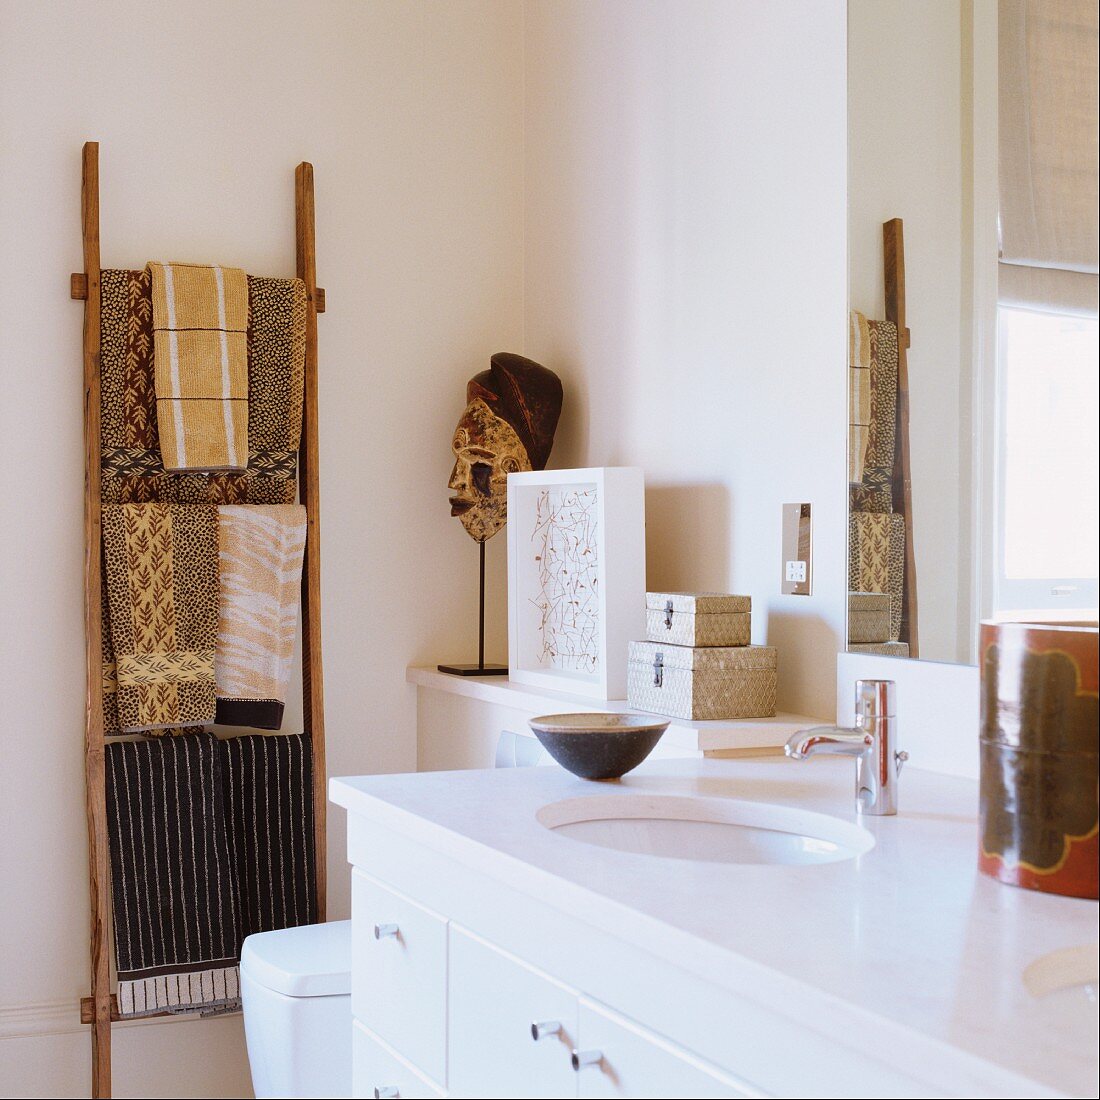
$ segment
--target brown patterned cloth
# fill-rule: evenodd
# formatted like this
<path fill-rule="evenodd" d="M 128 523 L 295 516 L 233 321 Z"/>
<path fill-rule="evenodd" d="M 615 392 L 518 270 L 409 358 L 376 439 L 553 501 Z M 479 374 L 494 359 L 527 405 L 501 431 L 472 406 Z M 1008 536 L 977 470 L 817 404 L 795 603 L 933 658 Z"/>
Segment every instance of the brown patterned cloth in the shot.
<path fill-rule="evenodd" d="M 850 591 L 888 593 L 891 598 L 891 622 L 890 641 L 897 641 L 900 637 L 904 580 L 905 550 L 905 520 L 901 514 L 851 513 L 849 517 L 849 566 L 848 585 Z"/>
<path fill-rule="evenodd" d="M 152 295 L 149 272 L 106 269 L 101 272 L 101 410 L 102 500 L 111 503 L 293 503 L 296 498 L 296 454 L 301 432 L 304 374 L 306 297 L 303 281 L 248 277 L 249 311 L 247 339 L 249 402 L 248 419 L 249 457 L 246 471 L 165 473 L 160 454 L 154 386 Z"/>
<path fill-rule="evenodd" d="M 855 591 L 886 593 L 891 595 L 891 640 L 896 641 L 900 635 L 904 584 L 905 523 L 903 515 L 894 512 L 893 481 L 897 428 L 898 348 L 897 326 L 893 322 L 868 320 L 866 324 L 870 358 L 870 419 L 865 460 L 861 479 L 849 486 L 849 589 Z"/>
<path fill-rule="evenodd" d="M 109 642 L 115 677 L 114 706 L 121 732 L 159 730 L 214 721 L 216 699 L 214 660 L 218 622 L 218 519 L 216 507 L 144 503 L 103 507 L 103 563 L 109 626 Z"/>
<path fill-rule="evenodd" d="M 871 488 L 861 484 L 850 484 L 849 489 L 849 509 L 853 512 L 880 513 L 890 513 L 892 509 L 892 494 L 891 487 L 879 488 Z"/>
<path fill-rule="evenodd" d="M 877 501 L 874 511 L 892 512 L 892 488 L 896 438 L 898 370 L 898 349 L 897 328 L 892 322 L 868 320 L 867 325 L 870 349 L 870 421 L 867 437 L 867 447 L 860 487 Z"/>
<path fill-rule="evenodd" d="M 887 593 L 889 546 L 889 530 L 890 516 L 881 514 L 854 514 L 849 517 L 849 591 L 873 593 Z"/>

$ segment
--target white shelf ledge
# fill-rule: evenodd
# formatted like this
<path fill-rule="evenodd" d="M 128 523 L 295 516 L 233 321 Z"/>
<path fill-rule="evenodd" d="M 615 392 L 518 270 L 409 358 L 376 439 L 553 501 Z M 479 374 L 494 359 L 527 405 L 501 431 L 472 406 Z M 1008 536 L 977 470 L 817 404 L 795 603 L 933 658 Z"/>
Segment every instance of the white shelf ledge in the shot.
<path fill-rule="evenodd" d="M 506 676 L 464 677 L 440 672 L 434 667 L 411 666 L 406 669 L 406 681 L 421 689 L 434 690 L 517 710 L 531 717 L 542 714 L 576 712 L 641 713 L 630 708 L 625 700 L 596 701 L 586 697 L 513 683 Z M 781 712 L 769 718 L 716 721 L 693 721 L 673 718 L 663 739 L 665 744 L 701 752 L 716 753 L 726 751 L 779 750 L 794 732 L 828 720 Z"/>

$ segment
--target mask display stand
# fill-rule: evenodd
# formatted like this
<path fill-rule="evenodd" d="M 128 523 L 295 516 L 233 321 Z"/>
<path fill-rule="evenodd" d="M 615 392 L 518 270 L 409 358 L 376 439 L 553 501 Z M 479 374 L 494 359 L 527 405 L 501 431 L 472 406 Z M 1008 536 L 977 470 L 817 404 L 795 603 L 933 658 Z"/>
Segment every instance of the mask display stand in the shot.
<path fill-rule="evenodd" d="M 461 676 L 499 676 L 508 674 L 508 666 L 485 662 L 485 564 L 486 560 L 485 541 L 480 541 L 479 546 L 479 623 L 478 662 L 474 664 L 441 664 L 437 666 L 440 672 Z"/>

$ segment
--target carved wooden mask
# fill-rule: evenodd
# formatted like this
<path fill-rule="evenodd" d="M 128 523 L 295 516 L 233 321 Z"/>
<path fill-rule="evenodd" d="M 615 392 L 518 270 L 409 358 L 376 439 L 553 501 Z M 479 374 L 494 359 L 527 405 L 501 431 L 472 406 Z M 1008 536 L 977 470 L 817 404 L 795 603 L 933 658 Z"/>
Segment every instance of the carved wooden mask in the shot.
<path fill-rule="evenodd" d="M 544 468 L 550 452 L 562 402 L 562 386 L 555 373 L 524 357 L 500 352 L 492 357 L 490 370 L 481 372 L 467 384 L 467 404 L 451 441 L 456 460 L 448 483 L 452 516 L 457 516 L 474 541 L 485 542 L 502 529 L 506 521 L 508 473 Z"/>

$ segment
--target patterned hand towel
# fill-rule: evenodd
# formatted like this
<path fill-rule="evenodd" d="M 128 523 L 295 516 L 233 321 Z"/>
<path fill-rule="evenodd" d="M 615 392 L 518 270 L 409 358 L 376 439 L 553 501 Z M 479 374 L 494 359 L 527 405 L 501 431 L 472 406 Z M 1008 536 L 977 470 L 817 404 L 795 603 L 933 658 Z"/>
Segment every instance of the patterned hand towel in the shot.
<path fill-rule="evenodd" d="M 141 1016 L 160 1012 L 223 1011 L 239 1007 L 239 954 L 241 927 L 224 802 L 222 743 L 205 732 L 175 738 L 109 743 L 106 748 L 106 784 L 118 984 L 117 1001 L 122 1016 Z"/>
<path fill-rule="evenodd" d="M 849 313 L 849 355 L 850 373 L 849 392 L 850 414 L 849 462 L 849 483 L 862 482 L 869 439 L 871 412 L 871 352 L 867 318 L 856 310 Z"/>
<path fill-rule="evenodd" d="M 308 735 L 264 735 L 256 734 L 223 739 L 222 781 L 243 937 L 255 933 L 316 922 L 316 877 L 313 829 L 312 772 L 311 746 Z"/>
<path fill-rule="evenodd" d="M 878 321 L 867 321 L 870 351 L 870 419 L 867 448 L 862 479 L 862 488 L 880 502 L 876 510 L 888 512 L 893 510 L 892 488 L 896 438 L 897 394 L 898 384 L 898 347 L 896 326 L 892 322 Z"/>
<path fill-rule="evenodd" d="M 160 454 L 154 383 L 152 282 L 150 271 L 104 270 L 101 274 L 101 432 L 103 500 L 108 502 L 217 503 L 293 503 L 296 498 L 296 452 L 301 435 L 305 350 L 306 293 L 302 280 L 248 277 L 248 468 L 243 472 L 166 472 Z"/>
<path fill-rule="evenodd" d="M 165 470 L 244 470 L 248 463 L 248 378 L 247 355 L 248 286 L 246 274 L 241 269 L 202 265 L 150 263 L 154 341 L 154 380 L 162 460 Z"/>
<path fill-rule="evenodd" d="M 216 721 L 221 724 L 276 730 L 281 726 L 296 632 L 306 531 L 306 512 L 301 505 L 244 506 L 226 505 L 218 507 L 220 582 L 218 634 L 215 661 L 217 692 Z"/>
<path fill-rule="evenodd" d="M 115 678 L 114 709 L 122 733 L 213 722 L 215 713 L 214 659 L 218 618 L 218 534 L 217 507 L 203 505 L 128 504 L 103 506 L 104 573 Z"/>
<path fill-rule="evenodd" d="M 903 598 L 905 583 L 905 561 L 906 539 L 905 516 L 899 513 L 892 513 L 889 517 L 889 558 L 887 591 L 891 598 L 891 641 L 899 640 L 902 626 Z"/>
<path fill-rule="evenodd" d="M 897 641 L 900 635 L 901 625 L 905 559 L 905 524 L 903 515 L 893 514 L 856 513 L 849 514 L 849 587 L 851 591 L 886 593 L 891 597 L 891 622 L 890 641 Z"/>

